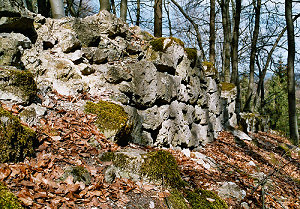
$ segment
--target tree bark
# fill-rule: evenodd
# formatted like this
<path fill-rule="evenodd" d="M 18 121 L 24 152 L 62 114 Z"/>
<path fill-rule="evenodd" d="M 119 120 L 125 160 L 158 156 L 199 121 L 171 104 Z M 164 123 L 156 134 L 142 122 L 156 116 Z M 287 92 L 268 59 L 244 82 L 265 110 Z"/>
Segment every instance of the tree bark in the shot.
<path fill-rule="evenodd" d="M 183 15 L 193 26 L 195 30 L 196 34 L 196 36 L 199 48 L 202 54 L 204 62 L 205 61 L 206 61 L 203 45 L 202 44 L 201 35 L 199 31 L 198 25 L 192 20 L 190 16 L 187 15 L 183 9 L 175 0 L 171 0 L 174 4 L 180 11 Z"/>
<path fill-rule="evenodd" d="M 137 8 L 136 21 L 136 25 L 139 26 L 140 24 L 140 0 L 137 0 Z"/>
<path fill-rule="evenodd" d="M 223 49 L 224 58 L 223 63 L 223 72 L 224 82 L 230 83 L 230 56 L 231 29 L 230 21 L 229 8 L 229 4 L 230 0 L 221 0 L 221 5 L 220 3 L 222 13 L 222 17 L 223 33 L 224 38 Z"/>
<path fill-rule="evenodd" d="M 244 109 L 245 112 L 247 112 L 251 111 L 251 102 L 253 94 L 254 88 L 254 72 L 256 53 L 256 46 L 258 38 L 259 33 L 260 17 L 261 4 L 261 0 L 257 0 L 257 2 L 254 0 L 253 5 L 254 3 L 255 15 L 255 24 L 254 29 L 251 46 L 250 59 L 250 67 L 249 65 L 250 70 L 249 77 L 249 81 L 246 98 Z"/>
<path fill-rule="evenodd" d="M 110 13 L 110 4 L 109 0 L 99 0 L 100 4 L 100 11 L 105 10 L 109 11 Z"/>
<path fill-rule="evenodd" d="M 120 18 L 124 21 L 126 22 L 127 14 L 127 0 L 121 0 L 120 11 Z"/>
<path fill-rule="evenodd" d="M 215 0 L 210 0 L 210 29 L 209 46 L 209 60 L 213 65 L 215 62 L 215 42 L 216 38 L 215 23 L 215 15 L 216 17 L 215 10 Z"/>
<path fill-rule="evenodd" d="M 154 36 L 157 37 L 162 37 L 162 0 L 155 0 L 154 7 Z"/>
<path fill-rule="evenodd" d="M 236 85 L 237 89 L 236 103 L 236 107 L 235 111 L 237 116 L 238 122 L 240 118 L 239 118 L 241 106 L 241 102 L 240 85 L 238 67 L 238 52 L 239 32 L 240 19 L 241 9 L 241 0 L 236 0 L 236 3 L 234 13 L 234 19 L 235 19 L 233 31 L 232 43 L 231 58 L 232 66 L 231 83 L 233 83 Z"/>
<path fill-rule="evenodd" d="M 295 56 L 295 45 L 294 28 L 292 18 L 292 1 L 290 0 L 286 0 L 285 3 L 285 16 L 287 28 L 288 48 L 287 72 L 288 76 L 288 97 L 289 119 L 289 125 L 290 137 L 294 145 L 298 145 L 299 143 L 299 137 L 297 121 L 296 105 L 295 86 L 294 66 Z"/>
<path fill-rule="evenodd" d="M 52 13 L 52 17 L 55 19 L 59 19 L 60 18 L 65 17 L 64 7 L 63 0 L 50 0 L 51 9 Z"/>
<path fill-rule="evenodd" d="M 116 15 L 116 9 L 114 0 L 111 0 L 112 13 Z"/>

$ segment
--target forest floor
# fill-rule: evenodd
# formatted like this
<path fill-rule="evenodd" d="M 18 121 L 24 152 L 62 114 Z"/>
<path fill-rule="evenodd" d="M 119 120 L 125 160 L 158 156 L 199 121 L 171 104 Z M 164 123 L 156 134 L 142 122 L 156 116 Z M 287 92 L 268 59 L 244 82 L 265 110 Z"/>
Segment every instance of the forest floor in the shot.
<path fill-rule="evenodd" d="M 62 109 L 64 101 L 74 103 L 80 100 L 97 100 L 84 95 L 80 98 L 66 97 L 56 94 L 52 95 L 48 114 L 41 119 L 39 127 L 33 127 L 37 131 L 40 144 L 36 150 L 36 157 L 17 163 L 0 163 L 0 180 L 15 194 L 25 207 L 32 208 L 168 208 L 167 199 L 170 194 L 168 190 L 154 184 L 142 182 L 136 182 L 123 178 L 115 178 L 112 183 L 106 183 L 104 172 L 113 162 L 102 162 L 98 157 L 101 153 L 119 151 L 121 147 L 107 140 L 98 130 L 94 123 L 96 115 L 85 114 L 81 109 L 68 110 Z M 261 132 L 250 135 L 253 141 L 244 141 L 238 140 L 229 132 L 220 132 L 218 139 L 204 147 L 199 152 L 214 160 L 215 167 L 209 168 L 197 163 L 192 151 L 188 157 L 182 151 L 168 150 L 177 160 L 183 179 L 195 188 L 207 189 L 217 192 L 221 182 L 233 182 L 246 192 L 246 196 L 240 201 L 230 197 L 225 199 L 230 208 L 241 208 L 241 203 L 246 202 L 250 208 L 262 208 L 263 203 L 266 208 L 300 208 L 300 153 L 292 146 L 286 138 L 274 134 Z M 82 165 L 90 174 L 91 178 L 88 185 L 81 181 L 75 182 L 72 175 L 62 178 L 66 169 Z M 153 148 L 129 144 L 130 149 L 141 149 L 152 152 Z M 5 107 L 17 115 L 19 111 L 18 105 L 11 108 Z"/>

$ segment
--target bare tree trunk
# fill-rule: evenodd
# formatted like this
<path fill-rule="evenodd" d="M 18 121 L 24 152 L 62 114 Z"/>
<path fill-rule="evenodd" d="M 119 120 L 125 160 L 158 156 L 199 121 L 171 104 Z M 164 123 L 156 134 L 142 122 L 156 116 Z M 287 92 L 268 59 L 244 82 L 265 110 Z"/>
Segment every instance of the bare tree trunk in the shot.
<path fill-rule="evenodd" d="M 157 37 L 162 37 L 162 0 L 155 0 L 154 7 L 154 36 Z"/>
<path fill-rule="evenodd" d="M 216 38 L 215 23 L 215 15 L 216 17 L 215 10 L 215 0 L 210 0 L 210 29 L 209 46 L 209 61 L 214 64 L 215 62 L 215 42 Z"/>
<path fill-rule="evenodd" d="M 109 11 L 110 13 L 110 4 L 109 0 L 99 0 L 100 4 L 100 11 L 105 10 Z"/>
<path fill-rule="evenodd" d="M 169 9 L 166 4 L 166 0 L 164 0 L 164 8 L 166 12 L 168 21 L 169 32 L 169 36 L 172 37 L 173 36 L 172 31 L 172 26 L 171 22 Z"/>
<path fill-rule="evenodd" d="M 52 17 L 56 19 L 58 19 L 64 17 L 65 17 L 64 7 L 63 0 L 50 0 L 51 9 L 52 13 Z"/>
<path fill-rule="evenodd" d="M 112 13 L 116 15 L 116 9 L 114 0 L 111 0 Z"/>
<path fill-rule="evenodd" d="M 137 0 L 137 10 L 136 21 L 136 25 L 139 26 L 140 24 L 140 0 Z"/>
<path fill-rule="evenodd" d="M 257 0 L 257 2 L 255 2 L 256 0 L 253 1 L 255 12 L 255 23 L 252 41 L 251 45 L 250 62 L 250 67 L 249 65 L 250 70 L 249 77 L 249 81 L 246 98 L 244 109 L 244 111 L 249 112 L 251 109 L 251 102 L 253 94 L 254 88 L 254 72 L 256 53 L 256 46 L 258 38 L 259 31 L 260 17 L 261 4 L 261 0 Z"/>
<path fill-rule="evenodd" d="M 287 73 L 288 75 L 288 97 L 289 117 L 289 121 L 290 137 L 294 145 L 298 145 L 299 143 L 299 137 L 297 121 L 296 105 L 295 86 L 294 66 L 295 56 L 295 45 L 294 28 L 292 18 L 292 1 L 290 0 L 286 0 L 285 3 L 285 16 L 287 28 L 288 48 Z"/>
<path fill-rule="evenodd" d="M 233 83 L 236 85 L 237 89 L 236 103 L 236 107 L 235 111 L 237 116 L 238 122 L 239 120 L 239 116 L 241 107 L 241 103 L 240 84 L 239 80 L 238 63 L 238 52 L 239 32 L 240 19 L 241 9 L 241 0 L 236 0 L 236 3 L 234 13 L 234 19 L 235 19 L 233 31 L 232 44 L 231 56 L 232 68 L 231 83 Z"/>
<path fill-rule="evenodd" d="M 38 13 L 44 16 L 45 17 L 50 17 L 50 12 L 51 8 L 50 3 L 48 0 L 39 0 L 38 3 Z"/>
<path fill-rule="evenodd" d="M 223 70 L 224 82 L 230 83 L 230 55 L 231 29 L 229 11 L 229 4 L 230 0 L 222 0 L 220 6 L 221 6 L 222 16 L 223 34 L 224 38 L 223 49 L 224 58 L 223 63 Z"/>
<path fill-rule="evenodd" d="M 171 0 L 174 4 L 180 11 L 183 15 L 193 26 L 195 30 L 196 34 L 196 36 L 199 48 L 202 54 L 204 62 L 205 61 L 206 61 L 203 45 L 202 44 L 201 35 L 199 31 L 198 26 L 185 12 L 181 6 L 174 0 Z"/>
<path fill-rule="evenodd" d="M 259 97 L 264 90 L 263 85 L 265 76 L 268 69 L 269 65 L 270 64 L 273 53 L 278 44 L 280 40 L 283 36 L 285 33 L 287 29 L 287 27 L 285 27 L 278 36 L 272 47 L 272 48 L 268 54 L 266 63 L 263 69 L 260 78 L 259 76 L 259 81 L 257 89 L 254 100 L 254 107 L 256 106 L 258 97 Z M 298 14 L 293 18 L 293 22 L 299 18 L 300 16 L 300 14 Z M 262 106 L 264 102 L 261 102 L 261 104 Z M 261 100 L 262 101 L 263 101 L 262 97 Z"/>
<path fill-rule="evenodd" d="M 127 14 L 127 0 L 121 0 L 120 11 L 120 18 L 126 22 Z"/>

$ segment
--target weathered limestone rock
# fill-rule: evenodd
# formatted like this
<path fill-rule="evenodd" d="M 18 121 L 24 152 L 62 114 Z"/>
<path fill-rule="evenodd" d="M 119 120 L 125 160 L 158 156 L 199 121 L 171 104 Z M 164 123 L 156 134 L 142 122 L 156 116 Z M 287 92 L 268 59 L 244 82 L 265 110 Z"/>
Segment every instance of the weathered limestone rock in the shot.
<path fill-rule="evenodd" d="M 1 100 L 7 101 L 13 103 L 24 104 L 26 105 L 31 103 L 36 96 L 37 91 L 37 87 L 32 74 L 30 72 L 16 69 L 15 67 L 0 67 L 0 100 Z"/>
<path fill-rule="evenodd" d="M 218 195 L 223 198 L 233 198 L 237 200 L 237 201 L 241 201 L 246 195 L 246 191 L 242 190 L 239 186 L 232 182 L 224 182 L 221 187 L 220 187 L 218 191 Z"/>
<path fill-rule="evenodd" d="M 18 67 L 22 67 L 23 65 L 21 61 L 21 57 L 23 53 L 24 50 L 30 48 L 31 46 L 31 41 L 26 37 L 22 34 L 16 33 L 0 33 L 0 65 L 14 66 Z"/>
<path fill-rule="evenodd" d="M 228 126 L 235 127 L 237 124 L 237 120 L 235 110 L 236 101 L 235 103 L 236 94 L 237 90 L 235 85 L 231 83 L 222 83 L 220 84 L 221 88 L 221 101 L 223 109 L 222 112 L 222 122 L 225 127 L 230 127 Z"/>

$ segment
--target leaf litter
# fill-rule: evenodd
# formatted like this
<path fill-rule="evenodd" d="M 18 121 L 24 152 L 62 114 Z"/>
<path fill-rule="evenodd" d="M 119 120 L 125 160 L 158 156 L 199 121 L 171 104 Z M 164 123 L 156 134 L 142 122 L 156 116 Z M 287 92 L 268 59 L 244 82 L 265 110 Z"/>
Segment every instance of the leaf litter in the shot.
<path fill-rule="evenodd" d="M 31 127 L 37 131 L 40 146 L 36 150 L 36 157 L 17 163 L 0 163 L 0 179 L 17 197 L 26 208 L 106 208 L 148 208 L 155 203 L 155 208 L 167 208 L 164 198 L 171 194 L 166 190 L 149 183 L 141 182 L 134 182 L 129 179 L 121 178 L 115 178 L 111 184 L 105 182 L 104 171 L 112 162 L 101 162 L 98 157 L 101 153 L 117 151 L 121 148 L 116 144 L 106 139 L 103 134 L 99 131 L 94 123 L 96 116 L 91 114 L 86 114 L 79 108 L 72 108 L 64 109 L 66 103 L 79 103 L 82 107 L 82 101 L 87 100 L 97 101 L 102 98 L 92 97 L 85 93 L 77 97 L 59 95 L 57 92 L 53 92 L 48 108 L 48 114 L 40 119 L 40 125 Z M 233 135 L 225 131 L 220 133 L 217 140 L 198 151 L 214 160 L 217 167 L 209 169 L 195 161 L 193 151 L 190 157 L 185 156 L 182 151 L 167 149 L 176 159 L 181 171 L 182 178 L 195 188 L 207 189 L 217 192 L 220 182 L 234 182 L 241 188 L 246 191 L 246 196 L 242 201 L 247 203 L 250 208 L 262 208 L 262 187 L 259 180 L 251 175 L 261 172 L 272 182 L 264 196 L 264 204 L 269 208 L 300 208 L 299 192 L 300 188 L 300 164 L 299 153 L 291 151 L 289 155 L 279 148 L 282 143 L 289 145 L 290 144 L 286 138 L 274 134 L 261 132 L 252 134 L 253 141 L 241 143 L 237 143 Z M 86 169 L 91 175 L 91 181 L 88 185 L 80 181 L 74 181 L 74 177 L 70 175 L 63 180 L 62 179 L 66 169 L 73 166 L 80 166 Z M 230 208 L 240 208 L 241 202 L 228 197 L 226 201 Z M 17 116 L 22 108 L 15 105 L 11 107 L 2 106 Z M 141 149 L 138 145 L 130 145 L 132 149 Z M 152 147 L 142 148 L 151 151 Z"/>

